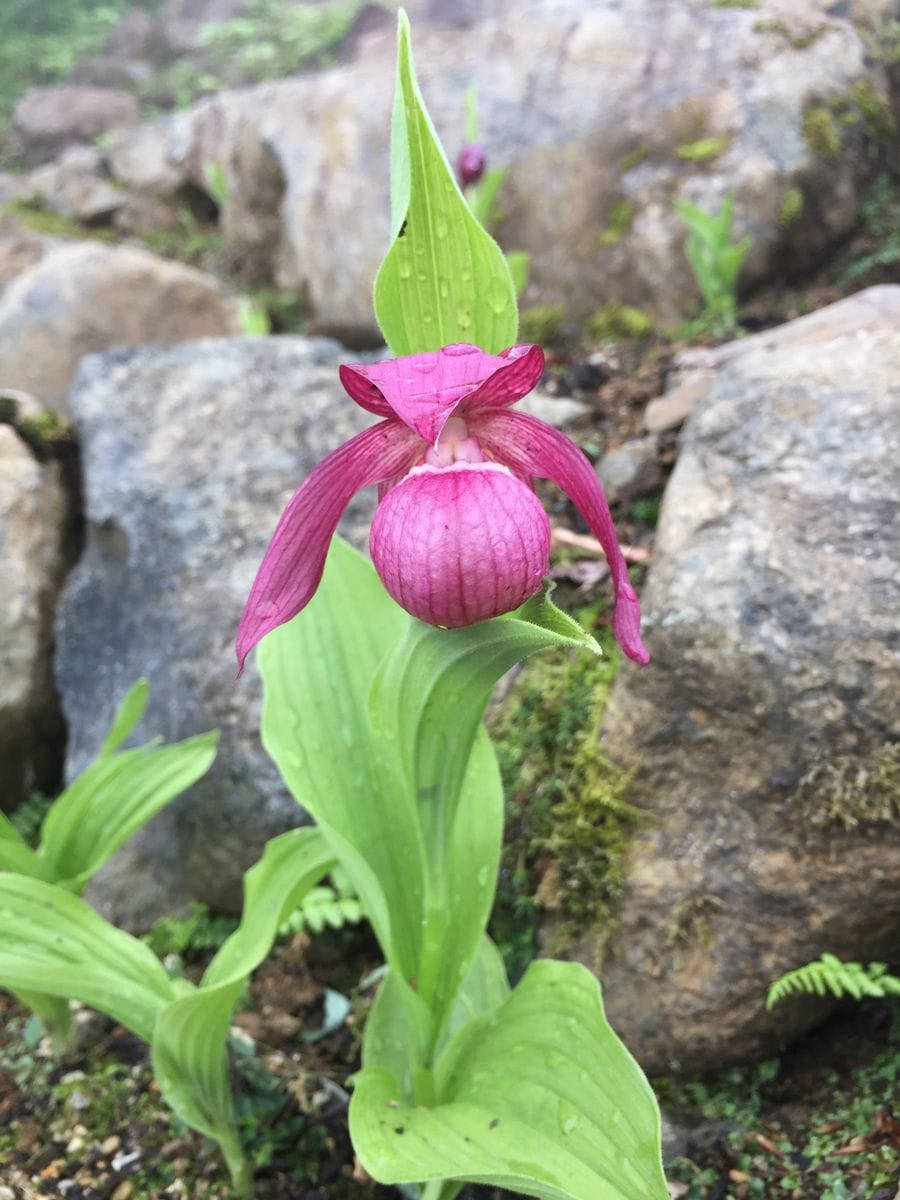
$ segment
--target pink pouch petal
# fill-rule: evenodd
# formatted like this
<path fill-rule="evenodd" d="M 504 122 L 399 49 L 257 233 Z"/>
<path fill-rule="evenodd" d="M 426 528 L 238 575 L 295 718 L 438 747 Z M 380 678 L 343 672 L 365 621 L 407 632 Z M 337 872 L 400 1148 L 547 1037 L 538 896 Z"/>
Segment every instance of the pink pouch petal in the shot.
<path fill-rule="evenodd" d="M 548 425 L 524 413 L 502 411 L 493 413 L 471 414 L 466 418 L 470 433 L 478 439 L 483 449 L 518 474 L 550 478 L 564 490 L 585 518 L 604 549 L 613 580 L 615 599 L 612 627 L 615 636 L 625 653 L 636 662 L 646 664 L 650 657 L 640 638 L 640 607 L 637 595 L 630 582 L 607 501 L 592 464 L 572 441 Z"/>
<path fill-rule="evenodd" d="M 391 477 L 411 465 L 424 449 L 419 438 L 396 419 L 381 422 L 357 435 L 323 460 L 313 471 L 292 498 L 279 521 L 259 569 L 239 626 L 236 648 L 240 671 L 251 648 L 265 635 L 294 616 L 309 602 L 321 579 L 329 544 L 342 514 L 353 495 L 363 487 Z"/>
<path fill-rule="evenodd" d="M 444 468 L 418 467 L 388 493 L 375 512 L 370 539 L 371 557 L 387 589 L 397 602 L 414 616 L 431 624 L 457 628 L 510 611 L 536 592 L 548 570 L 550 530 L 546 514 L 531 489 L 497 463 L 460 463 Z"/>

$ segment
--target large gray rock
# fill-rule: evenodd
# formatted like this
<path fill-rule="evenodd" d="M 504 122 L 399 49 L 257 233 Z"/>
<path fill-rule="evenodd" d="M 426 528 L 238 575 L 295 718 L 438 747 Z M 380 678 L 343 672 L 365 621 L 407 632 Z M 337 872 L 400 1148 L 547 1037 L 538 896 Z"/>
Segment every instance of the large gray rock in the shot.
<path fill-rule="evenodd" d="M 434 4 L 413 0 L 416 63 L 427 102 L 451 157 L 464 138 L 465 91 L 476 85 L 484 137 L 492 163 L 510 168 L 502 197 L 504 246 L 529 250 L 534 257 L 526 303 L 560 304 L 579 319 L 611 300 L 642 305 L 667 322 L 686 315 L 700 302 L 683 253 L 686 229 L 672 208 L 678 197 L 715 211 L 728 193 L 735 196 L 735 236 L 753 236 L 742 281 L 749 286 L 786 266 L 809 267 L 856 222 L 860 195 L 872 169 L 872 142 L 891 136 L 884 69 L 866 58 L 866 34 L 853 21 L 885 24 L 893 0 L 829 5 L 822 0 L 762 0 L 751 7 L 715 6 L 707 0 L 507 0 L 490 6 L 460 5 L 436 28 Z M 220 162 L 230 182 L 222 223 L 232 264 L 254 284 L 271 281 L 309 297 L 319 328 L 358 338 L 375 338 L 370 288 L 388 237 L 388 145 L 395 48 L 393 30 L 375 29 L 357 47 L 354 61 L 295 79 L 222 94 L 170 119 L 167 161 L 181 163 L 185 176 L 202 187 L 204 163 Z"/>
<path fill-rule="evenodd" d="M 192 896 L 217 905 L 239 905 L 241 873 L 258 858 L 267 839 L 300 820 L 301 812 L 258 742 L 261 685 L 253 665 L 236 681 L 234 641 L 238 620 L 268 539 L 289 496 L 320 458 L 371 421 L 341 390 L 336 372 L 343 352 L 333 342 L 288 338 L 207 341 L 167 350 L 124 351 L 85 359 L 71 395 L 71 414 L 83 451 L 87 537 L 85 554 L 67 584 L 57 624 L 57 677 L 69 726 L 68 775 L 80 771 L 97 751 L 117 700 L 138 676 L 149 677 L 150 705 L 139 732 L 173 739 L 218 726 L 222 732 L 218 759 L 208 775 L 133 841 L 98 877 L 91 898 L 116 919 L 136 928 Z M 367 527 L 371 500 L 361 496 L 351 505 L 345 532 L 360 535 Z"/>
<path fill-rule="evenodd" d="M 685 427 L 681 452 L 664 500 L 654 557 L 644 598 L 650 667 L 621 674 L 613 693 L 604 745 L 616 761 L 639 768 L 642 793 L 653 817 L 639 836 L 614 931 L 588 931 L 573 952 L 601 970 L 609 1018 L 649 1070 L 706 1069 L 771 1051 L 812 1022 L 821 1009 L 804 1002 L 764 1012 L 767 984 L 827 950 L 852 960 L 895 959 L 900 937 L 900 791 L 896 780 L 900 731 L 900 474 L 900 287 L 872 289 L 794 333 L 731 348 Z"/>
<path fill-rule="evenodd" d="M 90 242 L 58 246 L 13 280 L 0 299 L 0 386 L 31 392 L 46 407 L 65 413 L 66 395 L 81 357 L 116 346 L 174 343 L 238 331 L 236 302 L 213 277 L 138 248 Z"/>
<path fill-rule="evenodd" d="M 58 463 L 39 463 L 11 426 L 0 423 L 0 808 L 11 810 L 35 788 L 48 789 L 56 785 L 64 736 L 52 677 L 51 658 L 53 608 L 65 570 L 64 537 L 68 522 L 68 503 Z"/>
<path fill-rule="evenodd" d="M 17 141 L 21 160 L 28 164 L 48 161 L 68 146 L 88 142 L 101 135 L 137 123 L 140 116 L 140 107 L 134 96 L 120 89 L 72 84 L 60 86 L 36 87 L 31 89 L 17 102 L 13 114 L 13 131 Z"/>

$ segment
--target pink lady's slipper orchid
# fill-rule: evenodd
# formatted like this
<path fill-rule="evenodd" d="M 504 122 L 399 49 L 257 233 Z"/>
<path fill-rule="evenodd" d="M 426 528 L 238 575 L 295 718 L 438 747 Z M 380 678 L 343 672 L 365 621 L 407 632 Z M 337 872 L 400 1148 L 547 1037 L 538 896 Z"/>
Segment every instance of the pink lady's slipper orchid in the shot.
<path fill-rule="evenodd" d="M 551 478 L 571 497 L 604 547 L 616 593 L 612 630 L 627 655 L 642 664 L 650 659 L 639 637 L 640 610 L 617 539 L 606 499 L 591 463 L 577 446 L 551 426 L 510 408 L 538 383 L 545 361 L 539 346 L 519 345 L 492 356 L 472 345 L 457 344 L 436 351 L 340 369 L 342 385 L 358 405 L 384 419 L 351 439 L 319 464 L 288 504 L 265 554 L 240 623 L 236 647 L 241 667 L 250 649 L 267 633 L 293 617 L 309 602 L 320 582 L 331 537 L 351 497 L 365 485 L 379 484 L 379 503 L 369 536 L 372 559 L 389 594 L 412 615 L 437 626 L 459 627 L 511 611 L 539 590 L 549 567 L 550 526 L 530 484 L 533 476 Z"/>

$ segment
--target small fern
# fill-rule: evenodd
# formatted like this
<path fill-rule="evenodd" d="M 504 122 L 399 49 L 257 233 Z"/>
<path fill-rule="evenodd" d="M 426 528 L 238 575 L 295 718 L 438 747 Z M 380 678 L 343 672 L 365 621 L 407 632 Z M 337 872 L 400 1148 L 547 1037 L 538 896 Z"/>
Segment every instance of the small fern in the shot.
<path fill-rule="evenodd" d="M 360 901 L 347 887 L 323 885 L 310 889 L 302 903 L 286 920 L 279 931 L 283 937 L 306 931 L 317 934 L 322 932 L 325 928 L 340 929 L 349 924 L 359 923 L 364 915 Z"/>
<path fill-rule="evenodd" d="M 822 997 L 830 993 L 839 998 L 849 995 L 858 1000 L 868 997 L 883 998 L 894 995 L 900 995 L 900 978 L 889 973 L 884 963 L 871 963 L 867 966 L 854 962 L 844 962 L 832 954 L 823 953 L 820 959 L 787 973 L 770 985 L 766 1002 L 767 1009 L 771 1009 L 779 1000 L 794 992 L 814 993 Z"/>
<path fill-rule="evenodd" d="M 40 831 L 46 814 L 53 802 L 53 798 L 46 796 L 40 792 L 32 792 L 9 817 L 13 826 L 28 846 L 35 849 L 39 840 Z"/>
<path fill-rule="evenodd" d="M 160 959 L 175 954 L 181 957 L 204 956 L 210 951 L 217 951 L 238 926 L 238 918 L 224 914 L 213 914 L 204 903 L 192 902 L 188 914 L 182 917 L 163 917 L 158 919 L 143 938 Z"/>

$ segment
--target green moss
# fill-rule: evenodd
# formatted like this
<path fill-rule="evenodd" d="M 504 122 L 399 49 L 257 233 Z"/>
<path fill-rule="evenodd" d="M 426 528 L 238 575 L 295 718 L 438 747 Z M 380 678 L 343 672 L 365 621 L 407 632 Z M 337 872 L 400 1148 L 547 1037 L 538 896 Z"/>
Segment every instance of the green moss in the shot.
<path fill-rule="evenodd" d="M 677 146 L 674 152 L 676 157 L 686 161 L 703 162 L 713 160 L 725 151 L 731 144 L 731 135 L 723 135 L 711 136 Z"/>
<path fill-rule="evenodd" d="M 802 214 L 804 205 L 804 197 L 801 189 L 796 186 L 791 186 L 785 192 L 779 205 L 778 224 L 783 229 L 789 229 L 798 221 Z"/>
<path fill-rule="evenodd" d="M 539 909 L 555 912 L 562 920 L 563 936 L 606 917 L 623 884 L 625 857 L 641 814 L 627 802 L 631 778 L 608 761 L 599 745 L 598 731 L 620 656 L 609 637 L 609 655 L 598 661 L 587 654 L 541 657 L 528 663 L 499 711 L 490 720 L 504 783 L 507 809 L 507 838 L 501 866 L 501 882 L 492 922 L 493 933 L 504 952 L 512 975 L 520 973 L 534 953 Z"/>
<path fill-rule="evenodd" d="M 802 31 L 792 28 L 783 21 L 770 20 L 757 22 L 753 27 L 755 32 L 768 33 L 781 37 L 794 49 L 799 50 L 806 49 L 817 41 L 831 27 L 827 24 L 822 24 Z"/>
<path fill-rule="evenodd" d="M 896 122 L 888 100 L 876 91 L 868 79 L 856 81 L 850 92 L 850 107 L 856 119 L 861 120 L 870 140 L 881 146 L 886 146 L 891 143 L 897 132 Z"/>
<path fill-rule="evenodd" d="M 789 802 L 800 812 L 805 823 L 814 828 L 842 828 L 846 831 L 882 824 L 900 824 L 900 742 L 894 742 L 867 756 L 841 755 L 817 760 L 800 781 Z"/>
<path fill-rule="evenodd" d="M 710 894 L 705 893 L 689 897 L 675 906 L 672 913 L 672 921 L 667 931 L 666 943 L 676 954 L 691 947 L 710 948 L 714 940 L 714 915 L 723 909 L 724 903 L 720 898 Z"/>
<path fill-rule="evenodd" d="M 79 239 L 89 239 L 110 242 L 117 240 L 115 233 L 112 229 L 89 227 L 72 218 L 67 217 L 46 206 L 39 196 L 31 195 L 16 198 L 4 205 L 0 211 L 15 216 L 23 227 L 31 232 L 51 237 L 61 237 Z"/>
<path fill-rule="evenodd" d="M 546 345 L 559 342 L 562 336 L 566 310 L 561 306 L 538 305 L 525 309 L 520 313 L 519 336 L 522 341 Z"/>
<path fill-rule="evenodd" d="M 633 220 L 634 212 L 634 205 L 625 199 L 615 204 L 610 212 L 607 225 L 600 237 L 600 246 L 608 246 L 617 243 L 630 228 Z"/>
<path fill-rule="evenodd" d="M 804 109 L 802 123 L 802 136 L 809 147 L 818 157 L 836 163 L 840 158 L 843 142 L 843 135 L 840 125 L 831 109 L 821 104 L 813 104 Z"/>
<path fill-rule="evenodd" d="M 821 102 L 809 106 L 804 110 L 802 130 L 805 141 L 818 156 L 833 162 L 838 161 L 842 150 L 844 129 L 861 125 L 868 140 L 881 148 L 891 145 L 896 135 L 897 125 L 888 99 L 876 90 L 869 79 L 856 80 L 847 92 L 835 97 L 826 104 Z"/>
<path fill-rule="evenodd" d="M 141 236 L 146 246 L 162 256 L 176 259 L 191 265 L 204 265 L 221 252 L 222 235 L 218 227 L 201 224 L 189 208 L 185 206 L 178 211 L 178 224 L 176 228 L 163 228 L 145 231 Z"/>
<path fill-rule="evenodd" d="M 649 316 L 640 309 L 612 301 L 598 309 L 588 321 L 586 328 L 589 337 L 599 341 L 639 339 L 652 332 L 652 322 Z"/>
<path fill-rule="evenodd" d="M 650 155 L 651 149 L 648 143 L 643 142 L 627 155 L 623 157 L 620 163 L 620 169 L 624 173 L 643 163 Z"/>

